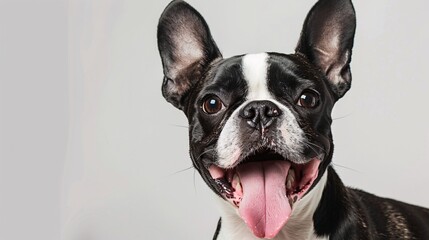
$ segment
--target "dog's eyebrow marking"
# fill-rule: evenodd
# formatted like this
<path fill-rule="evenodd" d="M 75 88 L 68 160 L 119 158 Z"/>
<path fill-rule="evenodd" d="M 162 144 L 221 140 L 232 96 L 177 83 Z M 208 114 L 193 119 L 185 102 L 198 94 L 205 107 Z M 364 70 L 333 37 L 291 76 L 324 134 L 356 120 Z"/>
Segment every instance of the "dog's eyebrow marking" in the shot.
<path fill-rule="evenodd" d="M 257 54 L 248 54 L 243 57 L 242 62 L 242 67 L 243 75 L 248 84 L 248 92 L 245 100 L 262 100 L 273 99 L 269 91 L 267 86 L 268 60 L 268 53 L 259 53 Z"/>

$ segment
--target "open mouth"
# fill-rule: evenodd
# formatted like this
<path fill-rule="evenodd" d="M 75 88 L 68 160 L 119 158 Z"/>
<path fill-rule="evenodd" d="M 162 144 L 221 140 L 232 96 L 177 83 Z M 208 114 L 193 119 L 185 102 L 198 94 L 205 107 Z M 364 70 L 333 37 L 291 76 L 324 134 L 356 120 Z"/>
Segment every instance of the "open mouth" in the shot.
<path fill-rule="evenodd" d="M 273 151 L 269 150 L 264 150 L 256 153 L 248 157 L 242 161 L 235 167 L 231 169 L 224 169 L 212 164 L 209 169 L 211 176 L 215 182 L 219 191 L 225 199 L 238 208 L 238 212 L 248 226 L 257 237 L 262 238 L 274 238 L 290 217 L 294 204 L 300 200 L 311 187 L 318 174 L 318 168 L 321 161 L 320 158 L 314 158 L 303 164 L 296 164 Z"/>

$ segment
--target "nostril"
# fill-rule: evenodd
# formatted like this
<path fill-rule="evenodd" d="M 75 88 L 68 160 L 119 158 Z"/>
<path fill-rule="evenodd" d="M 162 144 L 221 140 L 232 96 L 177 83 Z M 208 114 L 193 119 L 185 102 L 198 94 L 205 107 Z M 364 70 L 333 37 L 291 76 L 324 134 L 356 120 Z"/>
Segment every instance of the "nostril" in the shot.
<path fill-rule="evenodd" d="M 247 119 L 251 119 L 255 117 L 256 116 L 256 112 L 254 108 L 250 108 L 246 109 L 243 113 L 243 117 Z"/>
<path fill-rule="evenodd" d="M 280 114 L 279 110 L 275 107 L 274 108 L 272 107 L 266 106 L 265 109 L 265 115 L 268 117 L 276 117 L 280 115 Z"/>

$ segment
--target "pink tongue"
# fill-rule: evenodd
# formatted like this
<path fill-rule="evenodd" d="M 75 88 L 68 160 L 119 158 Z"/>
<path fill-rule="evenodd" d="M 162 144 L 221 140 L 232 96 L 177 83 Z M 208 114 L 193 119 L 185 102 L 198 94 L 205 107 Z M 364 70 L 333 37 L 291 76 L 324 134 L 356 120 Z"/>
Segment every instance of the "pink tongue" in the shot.
<path fill-rule="evenodd" d="M 243 198 L 239 206 L 239 213 L 247 225 L 252 231 L 254 235 L 260 238 L 274 238 L 287 221 L 291 213 L 291 209 L 286 194 L 286 179 L 288 171 L 290 167 L 290 163 L 285 161 L 271 161 L 267 162 L 256 162 L 244 164 L 237 167 L 237 171 L 240 178 L 243 190 Z"/>

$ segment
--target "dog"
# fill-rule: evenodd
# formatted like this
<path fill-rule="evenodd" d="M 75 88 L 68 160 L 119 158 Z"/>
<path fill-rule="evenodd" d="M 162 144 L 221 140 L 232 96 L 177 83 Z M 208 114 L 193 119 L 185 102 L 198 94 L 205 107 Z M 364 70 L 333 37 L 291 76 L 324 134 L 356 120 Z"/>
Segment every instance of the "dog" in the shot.
<path fill-rule="evenodd" d="M 223 57 L 212 37 L 207 24 L 200 14 L 184 1 L 176 0 L 169 4 L 160 17 L 157 35 L 164 76 L 162 87 L 162 93 L 166 100 L 186 114 L 189 126 L 190 155 L 194 166 L 207 184 L 219 197 L 223 211 L 213 238 L 226 240 L 235 239 L 300 239 L 429 239 L 429 210 L 390 199 L 378 197 L 360 190 L 345 187 L 331 165 L 334 145 L 331 130 L 331 114 L 334 104 L 350 89 L 352 77 L 350 66 L 356 23 L 355 10 L 350 0 L 319 0 L 308 13 L 294 54 L 269 53 L 247 54 L 227 58 Z"/>

